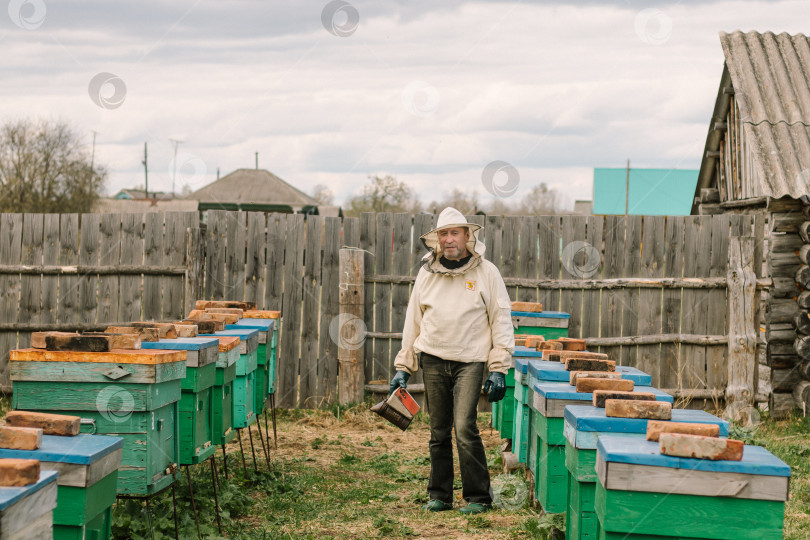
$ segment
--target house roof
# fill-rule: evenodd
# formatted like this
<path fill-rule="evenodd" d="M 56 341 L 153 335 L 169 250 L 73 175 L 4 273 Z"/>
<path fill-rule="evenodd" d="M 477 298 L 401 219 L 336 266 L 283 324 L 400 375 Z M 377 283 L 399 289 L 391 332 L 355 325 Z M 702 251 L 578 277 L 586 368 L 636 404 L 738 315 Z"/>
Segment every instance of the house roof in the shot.
<path fill-rule="evenodd" d="M 187 198 L 198 200 L 201 206 L 208 204 L 235 205 L 249 205 L 255 207 L 260 205 L 277 206 L 288 206 L 294 209 L 298 209 L 312 205 L 318 206 L 318 202 L 314 199 L 268 171 L 261 169 L 239 169 L 190 194 Z"/>
<path fill-rule="evenodd" d="M 802 34 L 795 35 L 736 31 L 731 33 L 720 33 L 720 39 L 725 58 L 725 65 L 704 152 L 696 193 L 702 188 L 709 187 L 714 173 L 714 158 L 707 158 L 707 152 L 718 151 L 721 131 L 714 129 L 714 123 L 724 121 L 729 105 L 730 85 L 738 106 L 743 130 L 752 147 L 750 152 L 755 175 L 758 180 L 757 195 L 778 198 L 788 196 L 796 198 L 810 194 L 810 39 Z"/>

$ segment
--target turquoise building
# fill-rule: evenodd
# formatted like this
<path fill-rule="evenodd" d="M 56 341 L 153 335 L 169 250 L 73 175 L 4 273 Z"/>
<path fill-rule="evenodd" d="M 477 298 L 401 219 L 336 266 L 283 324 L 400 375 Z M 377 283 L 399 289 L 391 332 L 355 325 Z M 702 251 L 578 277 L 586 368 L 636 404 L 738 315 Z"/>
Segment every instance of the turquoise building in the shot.
<path fill-rule="evenodd" d="M 594 187 L 593 210 L 594 215 L 682 215 L 690 215 L 698 177 L 699 170 L 671 169 L 658 169 L 630 168 L 629 197 L 625 211 L 626 200 L 627 168 L 594 168 Z"/>

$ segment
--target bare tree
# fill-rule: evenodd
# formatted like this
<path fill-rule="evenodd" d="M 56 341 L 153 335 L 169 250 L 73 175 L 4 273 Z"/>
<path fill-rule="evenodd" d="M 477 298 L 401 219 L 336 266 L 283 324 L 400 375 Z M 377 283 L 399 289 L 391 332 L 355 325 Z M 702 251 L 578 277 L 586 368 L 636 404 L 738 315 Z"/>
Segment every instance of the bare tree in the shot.
<path fill-rule="evenodd" d="M 322 184 L 317 184 L 313 189 L 312 198 L 318 201 L 320 205 L 330 206 L 334 204 L 334 195 L 331 189 L 326 186 Z"/>
<path fill-rule="evenodd" d="M 519 206 L 520 213 L 524 215 L 554 215 L 560 212 L 561 208 L 560 194 L 555 190 L 549 187 L 544 183 L 540 183 L 532 188 L 529 194 L 521 198 Z"/>
<path fill-rule="evenodd" d="M 52 213 L 89 212 L 99 196 L 107 176 L 106 169 L 91 162 L 91 158 L 82 146 L 81 139 L 69 125 L 63 122 L 20 120 L 7 122 L 0 126 L 0 212 L 33 212 Z"/>
<path fill-rule="evenodd" d="M 433 213 L 438 214 L 445 208 L 449 206 L 458 210 L 463 214 L 470 215 L 474 214 L 480 210 L 477 193 L 474 191 L 465 191 L 456 187 L 440 201 L 433 201 L 430 205 L 430 209 Z"/>
<path fill-rule="evenodd" d="M 364 212 L 417 212 L 421 209 L 421 205 L 409 186 L 390 175 L 380 176 L 369 176 L 370 183 L 364 185 L 361 193 L 349 199 L 346 204 L 348 216 L 356 216 Z"/>

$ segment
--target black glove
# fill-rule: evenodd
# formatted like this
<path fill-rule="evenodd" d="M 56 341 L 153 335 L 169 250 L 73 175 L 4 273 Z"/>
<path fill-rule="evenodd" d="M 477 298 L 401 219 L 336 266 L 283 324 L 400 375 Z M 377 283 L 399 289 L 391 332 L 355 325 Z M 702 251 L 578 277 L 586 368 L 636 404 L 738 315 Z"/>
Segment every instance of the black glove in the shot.
<path fill-rule="evenodd" d="M 498 372 L 492 372 L 489 376 L 484 385 L 484 393 L 488 395 L 488 401 L 492 403 L 502 400 L 504 397 L 506 392 L 505 375 Z"/>
<path fill-rule="evenodd" d="M 400 387 L 406 390 L 407 386 L 407 382 L 410 376 L 411 375 L 404 371 L 397 371 L 395 375 L 392 379 L 390 383 L 389 391 L 389 395 L 393 393 L 396 389 Z"/>

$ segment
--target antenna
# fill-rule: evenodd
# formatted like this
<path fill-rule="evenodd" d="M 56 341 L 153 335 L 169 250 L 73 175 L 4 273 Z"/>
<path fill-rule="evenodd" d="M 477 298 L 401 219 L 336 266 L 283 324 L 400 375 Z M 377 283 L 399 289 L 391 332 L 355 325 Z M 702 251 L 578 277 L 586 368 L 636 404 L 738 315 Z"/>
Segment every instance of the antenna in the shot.
<path fill-rule="evenodd" d="M 142 162 L 144 166 L 145 182 L 145 198 L 148 199 L 148 164 L 147 145 L 146 141 L 144 144 L 144 158 Z"/>
<path fill-rule="evenodd" d="M 175 193 L 176 168 L 177 149 L 180 143 L 184 142 L 184 141 L 172 139 L 168 139 L 174 143 L 174 156 L 173 163 L 172 186 L 172 196 L 174 199 Z"/>

